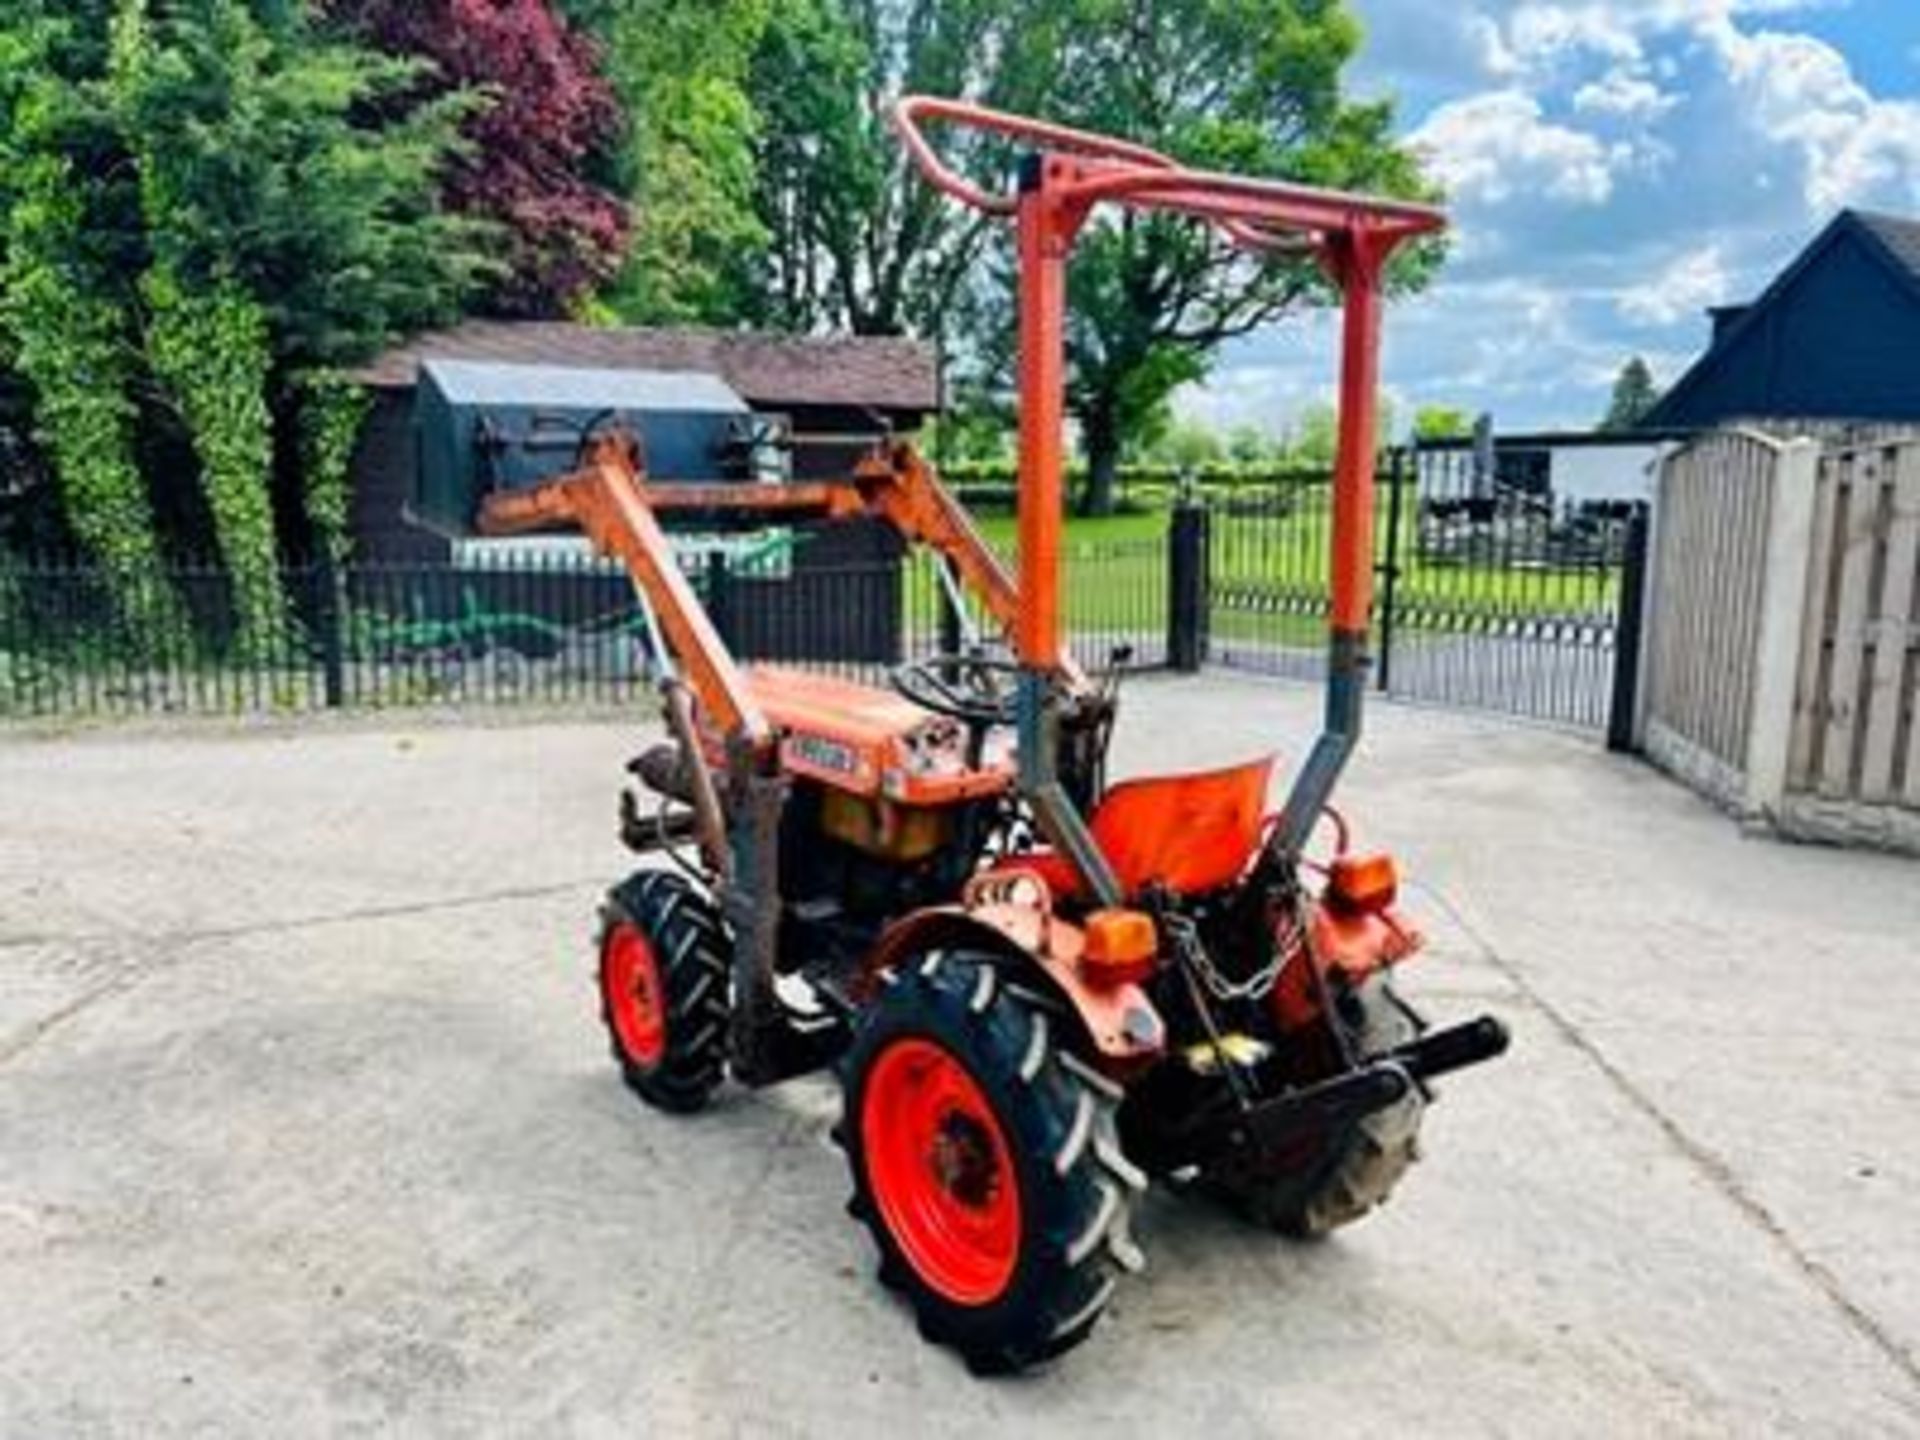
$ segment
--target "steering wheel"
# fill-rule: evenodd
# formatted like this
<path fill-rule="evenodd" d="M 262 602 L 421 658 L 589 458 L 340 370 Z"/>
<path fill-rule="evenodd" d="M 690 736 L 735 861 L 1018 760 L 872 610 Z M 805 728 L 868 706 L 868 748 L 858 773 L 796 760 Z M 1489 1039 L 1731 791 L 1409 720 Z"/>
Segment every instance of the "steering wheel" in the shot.
<path fill-rule="evenodd" d="M 1015 660 L 969 654 L 965 656 L 940 656 L 895 667 L 889 674 L 892 687 L 906 699 L 931 712 L 959 720 L 979 733 L 992 726 L 1010 726 L 1017 720 L 1015 680 L 1021 668 Z"/>

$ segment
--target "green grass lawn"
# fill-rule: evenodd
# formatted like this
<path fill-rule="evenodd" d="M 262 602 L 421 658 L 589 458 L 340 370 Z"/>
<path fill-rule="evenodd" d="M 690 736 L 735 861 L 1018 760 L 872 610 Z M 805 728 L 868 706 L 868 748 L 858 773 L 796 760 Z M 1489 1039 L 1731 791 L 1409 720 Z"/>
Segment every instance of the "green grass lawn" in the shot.
<path fill-rule="evenodd" d="M 1288 516 L 1236 516 L 1217 509 L 1212 521 L 1212 572 L 1215 588 L 1214 631 L 1224 638 L 1253 639 L 1282 644 L 1312 644 L 1324 635 L 1330 517 L 1323 491 L 1309 491 Z M 1456 622 L 1462 614 L 1511 618 L 1612 613 L 1617 597 L 1617 572 L 1609 569 L 1532 567 L 1430 562 L 1421 557 L 1411 513 L 1402 516 L 1397 604 L 1401 626 L 1414 629 Z M 1083 633 L 1121 629 L 1157 633 L 1165 625 L 1167 512 L 1069 519 L 1066 526 L 1066 590 L 1069 627 Z M 979 516 L 984 537 L 1010 560 L 1015 553 L 1017 524 L 1010 514 Z M 917 568 L 909 588 L 910 614 L 937 615 L 937 592 L 929 572 Z"/>
<path fill-rule="evenodd" d="M 1167 612 L 1166 514 L 1146 514 L 1070 520 L 1066 533 L 1064 594 L 1069 631 L 1083 635 L 1164 634 Z M 907 587 L 908 612 L 918 626 L 931 626 L 939 612 L 939 590 L 929 565 L 912 566 Z M 1011 564 L 1017 554 L 1016 523 L 1012 516 L 996 514 L 977 517 L 984 537 Z"/>
<path fill-rule="evenodd" d="M 1065 525 L 1069 546 L 1088 548 L 1120 543 L 1160 541 L 1166 536 L 1170 522 L 1169 514 L 1162 511 L 1137 514 L 1124 514 L 1098 518 L 1070 517 Z M 1016 545 L 1017 522 L 1011 514 L 995 514 L 976 516 L 977 523 L 988 541 L 1004 554 L 1012 556 Z"/>

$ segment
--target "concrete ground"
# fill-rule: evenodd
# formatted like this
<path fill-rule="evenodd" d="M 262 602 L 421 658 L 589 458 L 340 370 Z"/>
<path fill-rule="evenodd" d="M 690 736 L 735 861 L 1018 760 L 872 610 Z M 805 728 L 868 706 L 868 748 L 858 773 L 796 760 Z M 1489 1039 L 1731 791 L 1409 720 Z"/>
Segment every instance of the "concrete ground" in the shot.
<path fill-rule="evenodd" d="M 1384 1212 L 1330 1243 L 1301 1247 L 1256 1234 L 1197 1204 L 1156 1195 L 1137 1227 L 1151 1259 L 1090 1344 L 1041 1375 L 987 1383 L 918 1341 L 902 1308 L 875 1285 L 867 1238 L 843 1215 L 844 1165 L 826 1141 L 835 1092 L 806 1081 L 678 1121 L 644 1111 L 617 1085 L 596 1026 L 586 943 L 598 892 L 623 863 L 610 833 L 618 767 L 638 738 L 621 724 L 121 734 L 0 745 L 0 1434 L 623 1433 L 653 1436 L 955 1434 L 1920 1434 L 1920 865 L 1756 841 L 1653 773 L 1575 738 L 1448 713 L 1383 707 L 1344 800 L 1371 839 L 1399 850 L 1436 943 L 1405 979 L 1436 1015 L 1494 1009 L 1516 1032 L 1507 1060 L 1453 1079 L 1429 1120 L 1427 1158 Z M 1310 737 L 1314 691 L 1212 675 L 1138 682 L 1123 720 L 1122 767 L 1196 765 Z"/>

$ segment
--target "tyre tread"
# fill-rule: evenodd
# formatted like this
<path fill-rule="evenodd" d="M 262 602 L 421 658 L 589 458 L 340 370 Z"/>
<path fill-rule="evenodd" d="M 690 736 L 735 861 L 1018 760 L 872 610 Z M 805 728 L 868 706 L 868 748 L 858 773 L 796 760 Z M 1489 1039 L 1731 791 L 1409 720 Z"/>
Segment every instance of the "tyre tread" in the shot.
<path fill-rule="evenodd" d="M 1051 1034 L 1041 998 L 1006 979 L 993 955 L 944 950 L 936 963 L 901 964 L 898 983 L 879 998 L 849 1052 L 843 1074 L 847 1104 L 840 1122 L 854 1187 L 848 1210 L 868 1227 L 879 1250 L 882 1281 L 905 1294 L 928 1341 L 954 1348 L 976 1373 L 998 1374 L 1021 1370 L 1069 1350 L 1091 1332 L 1113 1295 L 1120 1276 L 1138 1269 L 1141 1257 L 1127 1224 L 1133 1196 L 1144 1178 L 1121 1151 L 1112 1084 Z M 859 1142 L 858 1106 L 864 1072 L 893 1035 L 928 1034 L 952 1038 L 1008 1125 L 1010 1142 L 1026 1157 L 1024 1198 L 1035 1219 L 1009 1296 L 970 1312 L 950 1304 L 920 1281 L 891 1238 L 866 1180 Z"/>
<path fill-rule="evenodd" d="M 685 878 L 667 871 L 646 870 L 635 873 L 610 893 L 601 913 L 600 953 L 613 926 L 625 922 L 640 930 L 654 949 L 667 997 L 668 1052 L 656 1068 L 643 1068 L 624 1053 L 607 1007 L 604 987 L 600 987 L 602 1017 L 612 1054 L 628 1087 L 644 1101 L 663 1110 L 685 1114 L 703 1107 L 724 1079 L 730 1017 L 728 937 L 714 905 Z"/>

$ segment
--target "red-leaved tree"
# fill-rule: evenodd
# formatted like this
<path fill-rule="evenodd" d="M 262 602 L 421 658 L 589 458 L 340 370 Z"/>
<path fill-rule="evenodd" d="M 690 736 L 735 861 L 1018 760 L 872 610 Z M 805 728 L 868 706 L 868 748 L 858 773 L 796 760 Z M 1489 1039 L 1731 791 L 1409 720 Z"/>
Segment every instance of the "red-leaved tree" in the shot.
<path fill-rule="evenodd" d="M 428 62 L 430 90 L 471 89 L 487 96 L 463 130 L 472 150 L 453 165 L 445 184 L 445 203 L 460 213 L 499 222 L 507 235 L 506 274 L 489 297 L 489 308 L 506 315 L 539 317 L 564 314 L 591 289 L 617 271 L 627 251 L 631 228 L 628 204 L 593 181 L 593 168 L 617 140 L 623 121 L 617 101 L 601 72 L 598 45 L 569 27 L 547 0 L 323 0 L 327 16 L 379 50 Z"/>

